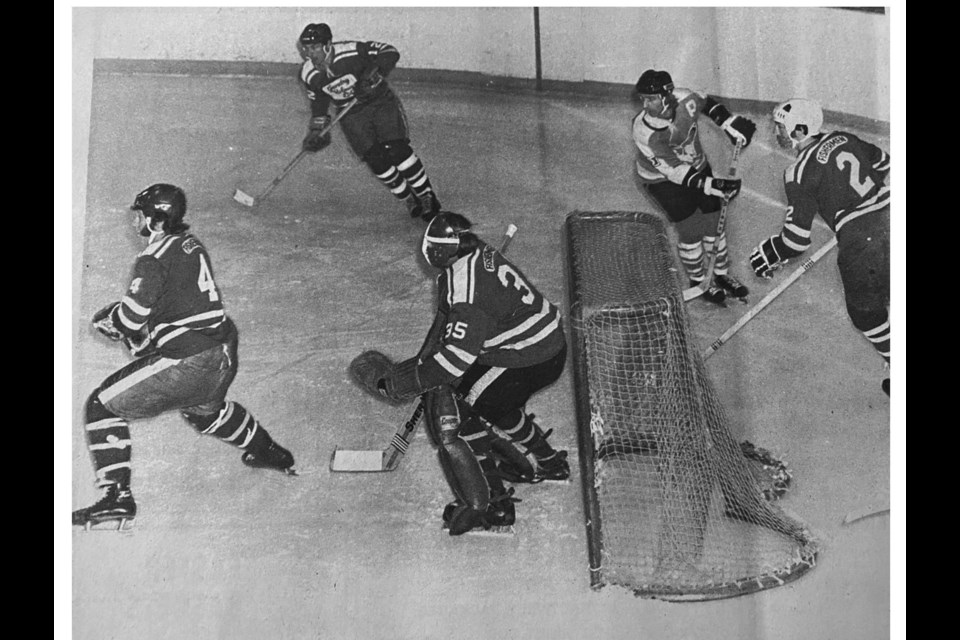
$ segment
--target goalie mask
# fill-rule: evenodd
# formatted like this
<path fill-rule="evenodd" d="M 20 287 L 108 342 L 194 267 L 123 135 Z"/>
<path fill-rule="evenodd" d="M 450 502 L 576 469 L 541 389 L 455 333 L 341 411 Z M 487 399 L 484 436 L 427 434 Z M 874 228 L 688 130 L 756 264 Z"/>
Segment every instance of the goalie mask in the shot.
<path fill-rule="evenodd" d="M 451 265 L 460 257 L 470 251 L 475 244 L 476 237 L 468 231 L 472 226 L 471 222 L 460 214 L 449 212 L 441 212 L 431 220 L 424 234 L 421 250 L 424 257 L 429 264 L 437 268 L 445 268 Z"/>
<path fill-rule="evenodd" d="M 778 144 L 783 148 L 796 149 L 809 138 L 820 133 L 823 123 L 823 113 L 819 104 L 812 100 L 795 98 L 780 104 L 773 110 L 773 118 L 775 125 Z"/>
<path fill-rule="evenodd" d="M 148 221 L 141 225 L 139 231 L 142 236 L 148 237 L 153 233 L 161 230 L 167 233 L 179 233 L 189 228 L 183 221 L 186 211 L 186 199 L 184 191 L 178 187 L 170 184 L 158 183 L 146 188 L 137 195 L 130 209 L 141 213 Z M 159 224 L 160 228 L 153 228 Z"/>

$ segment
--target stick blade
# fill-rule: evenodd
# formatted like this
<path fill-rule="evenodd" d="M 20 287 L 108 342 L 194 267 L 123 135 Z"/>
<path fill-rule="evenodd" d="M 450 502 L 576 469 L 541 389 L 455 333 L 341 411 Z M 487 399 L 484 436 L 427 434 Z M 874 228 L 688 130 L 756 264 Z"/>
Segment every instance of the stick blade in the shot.
<path fill-rule="evenodd" d="M 244 192 L 238 188 L 234 191 L 233 199 L 243 205 L 251 208 L 255 205 L 255 201 L 254 197 Z"/>
<path fill-rule="evenodd" d="M 352 450 L 335 448 L 331 459 L 330 468 L 331 472 L 378 472 L 387 471 L 384 458 L 384 452 L 380 450 Z"/>

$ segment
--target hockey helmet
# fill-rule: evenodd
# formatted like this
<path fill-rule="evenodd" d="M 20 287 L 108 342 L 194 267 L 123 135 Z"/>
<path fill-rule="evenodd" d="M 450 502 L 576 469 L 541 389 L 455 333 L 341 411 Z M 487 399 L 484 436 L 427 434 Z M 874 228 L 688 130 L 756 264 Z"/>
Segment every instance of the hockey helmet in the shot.
<path fill-rule="evenodd" d="M 639 78 L 635 86 L 637 93 L 641 95 L 659 95 L 665 97 L 671 95 L 674 88 L 673 80 L 668 72 L 651 69 L 647 69 Z"/>
<path fill-rule="evenodd" d="M 153 223 L 160 222 L 166 232 L 178 232 L 189 227 L 183 223 L 186 212 L 186 197 L 184 191 L 178 187 L 168 183 L 159 183 L 150 186 L 138 193 L 130 209 L 141 212 L 144 217 L 151 218 Z M 150 236 L 149 230 L 145 227 L 141 229 L 141 235 Z"/>
<path fill-rule="evenodd" d="M 450 212 L 441 212 L 430 221 L 424 234 L 421 250 L 424 257 L 429 264 L 437 268 L 445 268 L 451 265 L 462 255 L 461 251 L 464 247 L 464 241 L 473 236 L 469 231 L 472 226 L 471 222 L 461 214 Z"/>
<path fill-rule="evenodd" d="M 332 41 L 332 33 L 330 27 L 324 23 L 311 23 L 306 26 L 299 37 L 299 43 L 304 47 L 317 45 L 326 46 Z"/>
<path fill-rule="evenodd" d="M 773 112 L 773 119 L 775 124 L 777 140 L 780 146 L 784 148 L 795 148 L 811 136 L 820 133 L 823 123 L 823 113 L 819 104 L 812 100 L 800 98 L 793 98 L 776 106 Z"/>

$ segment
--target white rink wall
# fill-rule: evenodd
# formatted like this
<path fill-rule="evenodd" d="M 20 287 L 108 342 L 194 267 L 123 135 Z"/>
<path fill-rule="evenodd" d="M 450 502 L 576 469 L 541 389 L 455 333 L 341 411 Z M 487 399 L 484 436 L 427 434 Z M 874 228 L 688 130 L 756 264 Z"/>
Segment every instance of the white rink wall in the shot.
<path fill-rule="evenodd" d="M 726 97 L 773 102 L 796 96 L 816 97 L 827 110 L 890 122 L 890 15 L 826 8 L 717 7 L 621 7 L 603 8 L 547 7 L 540 9 L 542 76 L 547 81 L 632 84 L 646 67 L 669 70 L 678 84 Z M 395 45 L 401 51 L 401 68 L 474 72 L 495 76 L 528 79 L 536 78 L 533 8 L 512 7 L 383 7 L 379 8 L 211 7 L 103 7 L 74 9 L 75 56 L 108 59 L 299 63 L 296 40 L 305 23 L 329 22 L 336 39 L 381 40 Z"/>

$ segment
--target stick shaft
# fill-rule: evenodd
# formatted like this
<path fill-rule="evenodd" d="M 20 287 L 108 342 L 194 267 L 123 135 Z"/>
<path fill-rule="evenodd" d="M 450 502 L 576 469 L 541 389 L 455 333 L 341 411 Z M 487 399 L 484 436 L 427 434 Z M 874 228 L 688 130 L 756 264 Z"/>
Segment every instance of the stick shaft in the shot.
<path fill-rule="evenodd" d="M 306 150 L 301 150 L 284 168 L 273 180 L 256 199 L 258 202 L 271 193 L 272 191 L 309 152 Z M 328 134 L 336 123 L 356 104 L 356 98 L 345 105 L 322 131 L 321 136 Z"/>
<path fill-rule="evenodd" d="M 715 352 L 745 325 L 778 297 L 785 290 L 811 268 L 838 243 L 835 235 L 796 269 L 775 288 L 768 293 L 765 297 L 746 313 L 732 326 L 712 343 L 702 354 L 705 360 Z"/>
<path fill-rule="evenodd" d="M 722 204 L 712 247 L 708 254 L 707 264 L 703 282 L 696 286 L 687 288 L 683 292 L 683 301 L 688 301 L 705 293 L 710 286 L 715 268 L 717 258 L 719 241 L 721 235 L 725 229 L 728 208 L 731 200 L 725 197 Z M 743 147 L 742 143 L 738 141 L 734 149 L 733 156 L 728 172 L 729 178 L 735 178 L 737 174 L 740 155 Z"/>

